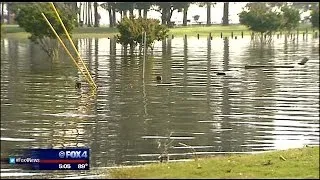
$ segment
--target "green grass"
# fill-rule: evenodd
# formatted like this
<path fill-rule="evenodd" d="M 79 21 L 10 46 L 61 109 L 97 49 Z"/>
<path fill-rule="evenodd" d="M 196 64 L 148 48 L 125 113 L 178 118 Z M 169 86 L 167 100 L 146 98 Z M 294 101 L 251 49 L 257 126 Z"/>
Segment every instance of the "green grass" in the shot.
<path fill-rule="evenodd" d="M 149 164 L 141 167 L 123 168 L 117 168 L 108 170 L 108 177 L 125 179 L 128 178 L 282 178 L 319 178 L 319 147 L 304 147 L 306 148 L 292 149 L 281 151 L 267 152 L 258 154 L 248 155 L 231 155 L 210 157 L 197 160 L 199 161 L 167 163 L 159 163 Z M 281 159 L 281 156 L 285 158 L 285 160 Z"/>
<path fill-rule="evenodd" d="M 169 35 L 180 36 L 184 36 L 184 35 L 196 37 L 199 33 L 199 36 L 208 36 L 210 32 L 213 37 L 220 37 L 222 31 L 223 36 L 231 36 L 231 31 L 236 36 L 240 37 L 242 31 L 244 36 L 252 34 L 251 32 L 247 27 L 240 25 L 233 25 L 225 26 L 219 25 L 205 26 L 193 25 L 191 26 L 183 27 L 183 26 L 171 28 L 169 34 Z M 73 32 L 73 37 L 77 38 L 81 38 L 96 37 L 96 38 L 103 37 L 112 37 L 118 33 L 117 28 L 101 27 L 81 27 L 79 28 L 75 28 Z M 1 28 L 3 38 L 4 37 L 22 38 L 26 38 L 30 35 L 25 32 L 23 28 L 21 28 L 17 25 L 3 25 Z M 298 27 L 300 33 L 305 32 L 308 28 L 308 33 L 312 33 L 313 29 L 310 25 L 305 25 L 303 24 Z"/>

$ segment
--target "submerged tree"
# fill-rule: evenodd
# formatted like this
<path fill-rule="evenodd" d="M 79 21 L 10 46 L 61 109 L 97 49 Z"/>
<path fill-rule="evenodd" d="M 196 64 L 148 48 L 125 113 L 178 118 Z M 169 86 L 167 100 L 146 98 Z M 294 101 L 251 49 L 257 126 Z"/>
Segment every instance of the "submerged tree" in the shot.
<path fill-rule="evenodd" d="M 277 11 L 271 6 L 266 3 L 250 3 L 246 6 L 247 10 L 242 11 L 239 15 L 240 23 L 247 26 L 251 30 L 254 32 L 258 32 L 260 36 L 261 42 L 265 36 L 271 39 L 274 32 L 281 30 L 287 31 L 289 33 L 298 27 L 300 19 L 300 14 L 299 10 L 292 6 L 284 5 L 281 8 L 281 12 Z"/>
<path fill-rule="evenodd" d="M 139 44 L 141 47 L 143 44 L 143 39 L 142 41 L 143 33 L 146 32 L 147 38 L 146 45 L 152 49 L 153 45 L 156 40 L 158 41 L 163 40 L 168 37 L 168 32 L 169 32 L 168 28 L 164 25 L 161 25 L 159 20 L 153 19 L 146 19 L 141 17 L 137 18 L 133 16 L 129 17 L 131 18 L 125 17 L 124 17 L 117 27 L 119 31 L 120 35 L 117 35 L 117 42 L 122 44 L 125 48 L 129 45 L 130 45 L 131 50 L 137 46 Z"/>
<path fill-rule="evenodd" d="M 29 38 L 33 43 L 39 44 L 42 49 L 53 59 L 56 55 L 56 50 L 57 44 L 56 37 L 42 15 L 40 14 L 43 12 L 57 33 L 60 37 L 66 34 L 56 15 L 53 9 L 51 8 L 49 3 L 30 3 L 28 4 L 24 4 L 20 6 L 16 10 L 16 20 L 19 26 L 23 28 L 27 32 L 31 34 Z M 58 5 L 56 7 L 59 14 L 68 32 L 71 33 L 75 26 L 77 22 L 77 18 L 75 14 L 65 9 Z"/>
<path fill-rule="evenodd" d="M 252 31 L 260 33 L 260 38 L 263 42 L 263 38 L 266 34 L 270 35 L 274 32 L 275 32 L 280 28 L 281 24 L 281 14 L 277 12 L 272 11 L 265 3 L 252 3 L 247 5 L 248 10 L 246 10 L 242 11 L 239 15 L 239 20 L 241 24 L 245 25 Z"/>
<path fill-rule="evenodd" d="M 281 6 L 282 16 L 282 26 L 281 24 L 280 29 L 288 31 L 289 33 L 293 30 L 297 28 L 299 26 L 300 16 L 299 10 L 291 6 L 283 6 L 282 8 Z"/>

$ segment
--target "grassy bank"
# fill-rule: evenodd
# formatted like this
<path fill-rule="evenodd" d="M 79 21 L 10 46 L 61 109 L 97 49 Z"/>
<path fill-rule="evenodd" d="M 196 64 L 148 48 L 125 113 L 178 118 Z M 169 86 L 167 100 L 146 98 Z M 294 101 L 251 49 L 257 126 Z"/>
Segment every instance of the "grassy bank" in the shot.
<path fill-rule="evenodd" d="M 251 32 L 247 27 L 240 25 L 220 26 L 222 25 L 213 25 L 211 26 L 190 26 L 184 27 L 180 26 L 180 27 L 171 28 L 169 34 L 175 36 L 184 36 L 184 35 L 196 37 L 199 33 L 199 36 L 208 36 L 210 32 L 213 37 L 220 37 L 221 33 L 225 36 L 231 36 L 231 32 L 235 36 L 241 37 L 242 31 L 244 36 L 252 34 Z M 78 38 L 97 37 L 95 38 L 104 37 L 112 37 L 118 33 L 117 28 L 101 27 L 83 27 L 77 28 L 73 31 L 73 37 Z M 28 37 L 28 33 L 27 33 L 21 28 L 16 25 L 3 25 L 2 30 L 2 37 L 17 37 L 24 38 Z M 304 33 L 308 28 L 308 33 L 314 32 L 310 25 L 300 25 L 299 29 L 299 33 Z"/>
<path fill-rule="evenodd" d="M 119 168 L 108 170 L 110 174 L 111 178 L 281 178 L 319 178 L 319 147 L 304 147 L 306 148 L 292 149 L 281 151 L 267 152 L 258 154 L 248 155 L 235 155 L 219 156 L 208 158 L 199 159 L 198 161 L 155 164 L 151 164 L 140 167 L 128 168 Z"/>

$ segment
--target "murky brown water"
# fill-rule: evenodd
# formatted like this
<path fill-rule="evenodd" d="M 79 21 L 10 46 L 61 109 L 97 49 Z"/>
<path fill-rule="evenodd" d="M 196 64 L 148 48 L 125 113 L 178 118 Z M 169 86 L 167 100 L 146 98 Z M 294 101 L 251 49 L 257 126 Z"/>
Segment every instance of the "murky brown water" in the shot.
<path fill-rule="evenodd" d="M 178 143 L 183 143 L 192 147 L 200 155 L 212 155 L 226 152 L 245 153 L 300 147 L 307 144 L 319 145 L 319 40 L 311 37 L 306 40 L 284 42 L 284 38 L 277 40 L 271 45 L 262 46 L 251 43 L 249 38 L 224 40 L 216 38 L 211 41 L 189 37 L 186 41 L 182 38 L 175 38 L 164 43 L 160 42 L 156 43 L 154 50 L 147 58 L 145 80 L 142 80 L 142 56 L 137 52 L 135 56 L 126 55 L 119 44 L 107 38 L 78 40 L 78 46 L 83 59 L 87 62 L 96 82 L 99 87 L 96 97 L 87 97 L 88 85 L 78 92 L 74 87 L 74 82 L 80 75 L 69 57 L 62 51 L 59 60 L 51 62 L 39 48 L 25 40 L 1 39 L 1 156 L 17 148 L 40 148 L 91 147 L 91 169 L 109 166 L 138 164 L 157 161 L 169 134 L 172 147 L 169 149 L 170 159 L 175 160 L 188 159 L 192 157 L 192 149 Z M 295 68 L 243 69 L 247 64 L 295 65 Z M 20 177 L 26 176 L 6 166 L 2 166 L 1 173 L 14 173 Z M 306 55 L 310 59 L 303 67 L 296 64 Z M 156 83 L 155 76 L 162 75 L 162 83 Z M 215 75 L 220 71 L 226 71 L 226 76 Z M 50 173 L 45 172 L 44 177 L 51 177 Z M 76 175 L 81 173 L 72 172 L 65 174 Z"/>

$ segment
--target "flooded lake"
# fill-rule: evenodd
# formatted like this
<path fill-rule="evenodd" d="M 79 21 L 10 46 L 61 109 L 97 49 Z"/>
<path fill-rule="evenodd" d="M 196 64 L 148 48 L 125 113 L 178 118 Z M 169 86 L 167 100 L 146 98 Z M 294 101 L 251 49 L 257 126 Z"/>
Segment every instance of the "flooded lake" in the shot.
<path fill-rule="evenodd" d="M 251 42 L 249 36 L 242 39 L 199 38 L 191 37 L 169 39 L 165 42 L 156 42 L 153 52 L 148 52 L 145 69 L 145 76 L 143 80 L 143 57 L 137 48 L 135 55 L 126 52 L 112 39 L 105 38 L 93 39 L 78 39 L 77 43 L 81 56 L 87 64 L 98 87 L 96 96 L 90 96 L 90 88 L 65 52 L 61 50 L 59 60 L 51 61 L 39 47 L 24 39 L 1 39 L 1 157 L 8 155 L 16 148 L 44 148 L 89 147 L 91 151 L 91 172 L 63 172 L 61 176 L 66 177 L 92 173 L 94 169 L 124 165 L 135 165 L 158 161 L 159 155 L 165 151 L 164 144 L 171 143 L 168 152 L 171 160 L 185 160 L 193 158 L 192 148 L 200 156 L 228 153 L 248 153 L 291 148 L 307 145 L 319 145 L 319 39 L 310 37 L 304 40 L 277 39 L 270 45 L 262 45 Z M 1 165 L 1 176 L 15 175 L 21 177 L 26 177 L 28 172 L 14 169 L 7 165 Z M 244 65 L 294 65 L 294 68 L 272 68 L 244 69 Z M 76 80 L 82 81 L 83 88 L 77 90 L 74 85 Z M 305 56 L 310 60 L 304 65 L 296 64 Z M 52 177 L 52 172 L 41 172 L 44 177 Z M 162 77 L 161 83 L 155 80 L 158 75 Z M 217 75 L 217 72 L 225 72 L 227 75 Z M 40 176 L 39 172 L 34 173 Z"/>

